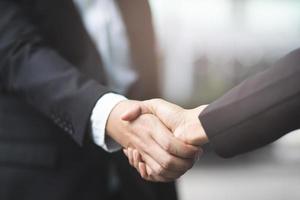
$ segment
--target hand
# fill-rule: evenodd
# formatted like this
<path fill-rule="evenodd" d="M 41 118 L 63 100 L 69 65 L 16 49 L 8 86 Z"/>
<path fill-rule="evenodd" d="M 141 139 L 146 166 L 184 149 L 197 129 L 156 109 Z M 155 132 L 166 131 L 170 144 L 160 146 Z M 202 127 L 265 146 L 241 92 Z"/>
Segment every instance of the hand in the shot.
<path fill-rule="evenodd" d="M 203 105 L 193 109 L 184 109 L 176 105 L 161 99 L 151 99 L 153 100 L 142 101 L 138 106 L 132 107 L 128 110 L 122 115 L 122 119 L 126 121 L 132 121 L 136 119 L 140 116 L 144 114 L 152 114 L 158 117 L 165 125 L 168 129 L 172 131 L 175 136 L 183 141 L 188 144 L 199 146 L 209 142 L 209 140 L 202 126 L 201 122 L 199 118 L 200 113 L 207 107 L 207 105 Z"/>
<path fill-rule="evenodd" d="M 154 99 L 152 100 L 145 101 L 138 107 L 134 107 L 127 111 L 122 117 L 123 120 L 132 121 L 136 119 L 141 115 L 147 113 L 151 113 L 159 117 L 162 122 L 173 132 L 175 136 L 183 141 L 188 144 L 195 145 L 199 146 L 208 142 L 208 139 L 202 126 L 198 118 L 199 114 L 203 111 L 206 106 L 201 106 L 190 110 L 186 110 L 174 104 L 172 104 L 160 99 Z M 140 173 L 143 178 L 147 180 L 152 180 L 147 174 L 147 165 L 142 162 L 142 157 L 136 149 L 130 149 L 125 149 L 124 152 L 129 159 L 129 161 Z"/>
<path fill-rule="evenodd" d="M 110 114 L 107 124 L 106 129 L 108 135 L 125 148 L 129 148 L 136 149 L 142 157 L 145 164 L 145 169 L 149 178 L 153 181 L 163 181 L 161 182 L 171 181 L 177 178 L 193 166 L 195 159 L 202 151 L 202 150 L 192 145 L 187 144 L 176 138 L 174 136 L 157 117 L 151 114 L 144 114 L 133 121 L 124 121 L 121 116 L 124 113 L 129 110 L 136 110 L 144 104 L 138 101 L 125 100 L 116 105 Z"/>

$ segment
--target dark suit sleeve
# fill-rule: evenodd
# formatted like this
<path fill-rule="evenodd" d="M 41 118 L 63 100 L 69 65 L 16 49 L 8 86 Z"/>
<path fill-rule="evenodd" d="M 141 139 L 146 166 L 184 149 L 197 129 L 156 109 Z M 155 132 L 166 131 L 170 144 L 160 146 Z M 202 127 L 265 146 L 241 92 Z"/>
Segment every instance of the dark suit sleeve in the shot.
<path fill-rule="evenodd" d="M 70 134 L 77 143 L 82 144 L 89 120 L 90 114 L 98 98 L 103 94 L 107 92 L 106 88 L 95 81 L 88 78 L 82 74 L 73 66 L 63 58 L 54 50 L 48 47 L 44 42 L 42 37 L 15 1 L 8 0 L 0 2 L 0 81 L 1 87 L 7 92 L 17 95 L 53 121 L 56 124 Z"/>
<path fill-rule="evenodd" d="M 223 157 L 230 157 L 259 148 L 272 142 L 291 131 L 300 128 L 300 50 L 298 49 L 280 60 L 271 68 L 245 81 L 231 90 L 222 97 L 211 104 L 200 114 L 199 118 L 210 140 L 212 146 L 216 153 Z"/>

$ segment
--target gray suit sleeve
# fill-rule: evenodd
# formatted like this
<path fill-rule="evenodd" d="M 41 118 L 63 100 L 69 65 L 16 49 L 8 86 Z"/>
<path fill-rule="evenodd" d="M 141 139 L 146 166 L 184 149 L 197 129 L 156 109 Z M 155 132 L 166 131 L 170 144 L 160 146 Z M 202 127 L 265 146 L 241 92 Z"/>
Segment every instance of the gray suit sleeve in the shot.
<path fill-rule="evenodd" d="M 243 82 L 231 90 L 219 99 L 208 106 L 201 114 L 199 118 L 210 140 L 212 146 L 218 155 L 226 158 L 250 151 L 266 145 L 276 140 L 291 131 L 300 128 L 300 50 L 298 49 L 281 59 L 271 68 Z"/>

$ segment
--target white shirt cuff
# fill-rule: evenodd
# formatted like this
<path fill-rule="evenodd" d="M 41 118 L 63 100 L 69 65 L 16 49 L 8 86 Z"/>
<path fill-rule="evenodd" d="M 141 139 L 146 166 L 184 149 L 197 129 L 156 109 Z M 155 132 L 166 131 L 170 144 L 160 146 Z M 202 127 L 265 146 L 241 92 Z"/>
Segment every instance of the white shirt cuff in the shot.
<path fill-rule="evenodd" d="M 92 112 L 91 119 L 92 137 L 94 142 L 108 152 L 114 152 L 119 150 L 123 147 L 116 142 L 106 134 L 106 124 L 109 116 L 114 107 L 120 102 L 124 100 L 128 100 L 124 96 L 113 93 L 108 93 L 104 95 L 97 101 L 97 102 Z"/>

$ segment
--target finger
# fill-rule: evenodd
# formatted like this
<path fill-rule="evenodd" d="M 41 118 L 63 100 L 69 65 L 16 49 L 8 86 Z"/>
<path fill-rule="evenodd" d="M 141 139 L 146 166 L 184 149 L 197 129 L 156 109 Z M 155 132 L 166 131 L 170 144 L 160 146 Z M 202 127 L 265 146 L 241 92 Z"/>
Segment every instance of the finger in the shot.
<path fill-rule="evenodd" d="M 183 174 L 192 167 L 195 161 L 195 157 L 191 159 L 182 159 L 174 156 L 170 154 L 164 150 L 153 140 L 149 139 L 145 139 L 144 141 L 148 141 L 147 144 L 142 144 L 142 140 L 141 142 L 137 144 L 136 148 L 138 148 L 141 154 L 143 159 L 147 165 L 151 168 L 154 174 L 156 174 L 169 178 L 176 178 Z M 148 175 L 152 174 L 147 171 Z"/>
<path fill-rule="evenodd" d="M 144 178 L 144 179 L 148 177 L 146 166 L 147 165 L 143 162 L 139 162 L 138 165 L 138 170 L 142 178 Z"/>
<path fill-rule="evenodd" d="M 134 164 L 135 162 L 134 166 L 140 174 L 143 179 L 150 181 L 154 181 L 155 180 L 151 180 L 147 173 L 147 170 L 151 172 L 151 169 L 147 166 L 146 168 L 146 164 L 143 162 L 142 161 L 141 157 L 139 153 L 136 149 L 133 150 Z M 128 157 L 128 151 L 127 149 L 123 149 L 124 154 Z"/>
<path fill-rule="evenodd" d="M 209 142 L 207 136 L 204 131 L 200 122 L 201 121 L 197 121 L 198 125 L 196 129 L 196 126 L 191 129 L 191 127 L 185 130 L 183 130 L 179 128 L 175 130 L 174 135 L 177 138 L 187 144 L 194 146 L 201 146 Z"/>
<path fill-rule="evenodd" d="M 127 156 L 129 164 L 134 167 L 135 167 L 136 169 L 135 164 L 131 164 L 135 162 L 134 153 L 132 149 L 126 150 L 128 149 L 123 149 L 124 154 Z"/>
<path fill-rule="evenodd" d="M 123 152 L 126 156 L 127 157 L 128 157 L 128 153 L 127 148 L 126 150 L 124 147 Z"/>
<path fill-rule="evenodd" d="M 174 136 L 166 127 L 162 126 L 157 127 L 157 131 L 154 131 L 152 135 L 153 138 L 164 150 L 173 155 L 181 158 L 192 159 L 194 159 L 199 150 L 200 149 L 196 146 L 188 144 L 175 137 Z"/>
<path fill-rule="evenodd" d="M 121 115 L 121 119 L 125 121 L 132 121 L 139 117 L 142 113 L 141 114 L 141 109 L 139 105 L 136 105 L 132 107 L 123 114 Z"/>
<path fill-rule="evenodd" d="M 148 175 L 153 174 L 153 170 L 147 165 L 145 163 L 147 176 L 150 176 Z"/>
<path fill-rule="evenodd" d="M 123 149 L 123 153 L 125 154 L 127 158 L 129 163 L 130 163 L 130 161 L 128 153 L 128 149 Z"/>
<path fill-rule="evenodd" d="M 150 177 L 147 173 L 148 168 L 149 169 L 151 170 L 149 166 L 148 166 L 143 162 L 139 162 L 138 165 L 137 171 L 138 171 L 142 178 L 148 181 L 155 181 L 150 178 Z"/>
<path fill-rule="evenodd" d="M 152 100 L 147 100 L 143 102 L 142 103 L 144 108 L 147 108 L 147 110 L 142 110 L 142 113 L 151 113 L 155 115 L 173 132 L 177 128 L 178 124 L 178 120 L 180 120 L 176 118 L 179 118 L 184 109 L 172 103 L 166 101 L 162 99 L 150 99 Z"/>
<path fill-rule="evenodd" d="M 174 175 L 185 173 L 189 169 L 193 166 L 194 158 L 190 159 L 183 159 L 172 155 L 162 148 L 153 138 L 153 134 L 156 132 L 161 132 L 165 131 L 165 134 L 160 134 L 161 139 L 166 136 L 164 135 L 171 134 L 169 131 L 158 119 L 152 115 L 143 115 L 138 119 L 142 119 L 144 118 L 148 120 L 143 122 L 145 122 L 147 126 L 137 126 L 136 132 L 141 132 L 142 130 L 143 134 L 139 134 L 139 137 L 132 138 L 132 142 L 135 144 L 135 148 L 141 153 L 144 160 L 155 172 L 161 171 L 160 175 L 164 173 L 172 173 L 173 175 L 167 177 L 174 178 Z M 144 154 L 151 157 L 151 161 L 154 159 L 155 163 L 152 162 L 152 166 L 148 163 Z M 133 124 L 138 122 L 136 120 Z M 163 169 L 159 168 L 163 166 Z"/>
<path fill-rule="evenodd" d="M 141 102 L 133 106 L 129 109 L 123 114 L 121 115 L 121 119 L 125 121 L 133 121 L 139 117 L 140 115 L 145 114 L 152 114 L 151 108 L 150 110 L 143 102 Z"/>
<path fill-rule="evenodd" d="M 183 107 L 182 109 L 181 107 L 161 99 L 150 99 L 152 100 L 147 100 L 142 102 L 138 102 L 137 104 L 133 106 L 122 115 L 121 114 L 121 119 L 125 121 L 132 121 L 138 118 L 140 115 L 145 114 L 153 114 L 157 116 L 170 130 L 174 131 L 176 127 L 177 123 L 176 116 L 183 111 Z"/>
<path fill-rule="evenodd" d="M 194 162 L 195 156 L 196 156 L 198 152 L 198 148 L 195 147 L 190 145 L 191 146 L 191 151 L 192 156 L 190 158 L 186 159 L 180 158 L 169 153 L 168 151 L 173 151 L 174 154 L 178 154 L 182 155 L 185 153 L 180 151 L 189 151 L 190 149 L 188 148 L 183 148 L 187 145 L 173 137 L 168 129 L 163 125 L 159 122 L 155 125 L 156 129 L 157 130 L 151 131 L 151 135 L 154 140 L 151 140 L 154 142 L 148 142 L 148 148 L 144 148 L 144 151 L 149 155 L 156 161 L 157 161 L 159 165 L 164 167 L 167 170 L 171 170 L 177 172 L 183 172 L 191 168 Z M 158 144 L 162 141 L 166 141 L 167 146 L 163 147 Z M 183 146 L 177 145 L 180 147 L 178 147 L 171 142 L 176 142 L 181 144 Z"/>
<path fill-rule="evenodd" d="M 134 151 L 130 148 L 128 148 L 128 156 L 129 162 L 131 166 L 134 166 L 133 162 L 134 164 L 133 159 L 133 155 L 132 151 Z"/>
<path fill-rule="evenodd" d="M 156 182 L 156 180 L 148 175 L 147 171 L 150 173 L 148 174 L 152 173 L 152 171 L 150 167 L 143 162 L 139 162 L 138 169 L 139 172 L 142 178 L 148 181 Z"/>
<path fill-rule="evenodd" d="M 178 138 L 174 137 L 174 134 L 176 134 L 180 120 L 179 118 L 182 118 L 183 109 L 176 105 L 165 101 L 161 99 L 154 99 L 148 100 L 143 102 L 143 107 L 147 108 L 150 112 L 157 116 L 162 123 L 160 123 L 167 127 L 159 127 L 158 131 L 154 132 L 153 136 L 157 143 L 159 143 L 166 150 L 173 155 L 183 158 L 194 158 L 198 150 L 197 146 L 190 144 L 186 143 Z M 165 135 L 167 137 L 162 138 L 162 133 L 169 133 Z M 146 109 L 141 113 L 147 112 Z M 172 132 L 168 131 L 171 130 Z"/>
<path fill-rule="evenodd" d="M 161 149 L 156 149 L 152 148 L 154 149 L 149 149 L 149 156 L 150 154 L 153 158 L 153 159 L 157 161 L 159 165 L 163 167 L 166 171 L 170 171 L 174 172 L 183 173 L 188 170 L 192 167 L 195 161 L 194 162 L 196 155 L 194 158 L 190 159 L 185 159 L 179 158 L 170 154 L 165 151 Z"/>
<path fill-rule="evenodd" d="M 134 167 L 137 169 L 139 169 L 139 162 L 143 161 L 141 159 L 140 152 L 139 154 L 138 150 L 134 149 L 133 152 L 133 159 Z"/>
<path fill-rule="evenodd" d="M 174 180 L 175 179 L 171 179 L 160 176 L 154 175 L 149 176 L 147 173 L 146 175 L 147 171 L 147 170 L 151 170 L 150 167 L 145 164 L 146 163 L 140 162 L 139 164 L 139 168 L 138 172 L 139 171 L 142 178 L 148 181 L 155 182 L 170 182 Z"/>
<path fill-rule="evenodd" d="M 142 153 L 142 156 L 147 166 L 149 166 L 148 170 L 146 167 L 146 171 L 148 175 L 149 176 L 154 178 L 154 177 L 158 178 L 158 176 L 168 179 L 173 180 L 177 178 L 182 175 L 182 171 L 176 171 L 168 170 L 162 166 L 155 160 L 150 156 L 144 153 Z M 160 177 L 158 181 L 162 180 L 161 179 Z"/>

